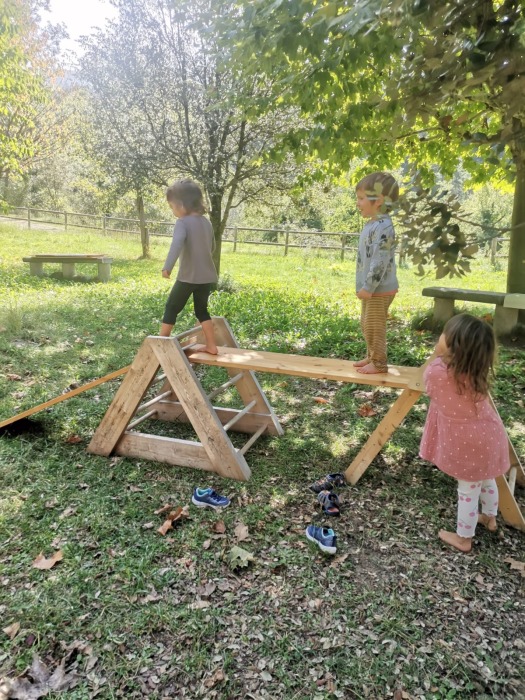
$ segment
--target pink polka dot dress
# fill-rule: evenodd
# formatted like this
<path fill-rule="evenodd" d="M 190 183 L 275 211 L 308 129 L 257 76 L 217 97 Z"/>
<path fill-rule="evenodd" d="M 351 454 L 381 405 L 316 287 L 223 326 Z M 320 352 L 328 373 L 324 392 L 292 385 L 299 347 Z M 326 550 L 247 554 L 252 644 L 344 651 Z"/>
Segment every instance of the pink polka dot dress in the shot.
<path fill-rule="evenodd" d="M 467 394 L 458 394 L 452 373 L 448 372 L 447 367 L 441 358 L 437 358 L 429 364 L 424 373 L 425 389 L 431 400 L 420 448 L 420 457 L 435 464 L 440 470 L 457 479 L 471 482 L 494 478 L 507 472 L 510 466 L 508 440 L 503 424 L 487 398 L 476 402 Z"/>

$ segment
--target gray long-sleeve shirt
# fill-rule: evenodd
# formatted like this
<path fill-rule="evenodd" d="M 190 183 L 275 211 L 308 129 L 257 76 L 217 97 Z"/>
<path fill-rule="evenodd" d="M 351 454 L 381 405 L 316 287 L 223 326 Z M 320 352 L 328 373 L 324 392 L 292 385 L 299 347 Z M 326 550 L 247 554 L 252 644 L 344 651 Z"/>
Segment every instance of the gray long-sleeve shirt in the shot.
<path fill-rule="evenodd" d="M 395 234 L 392 222 L 388 215 L 383 215 L 366 223 L 360 235 L 356 267 L 356 291 L 363 289 L 374 294 L 383 294 L 396 291 L 398 287 L 398 282 L 396 274 L 395 251 Z"/>
<path fill-rule="evenodd" d="M 184 282 L 196 284 L 216 283 L 218 279 L 212 256 L 215 245 L 212 226 L 208 219 L 201 215 L 192 214 L 178 219 L 174 227 L 173 238 L 163 269 L 171 272 L 180 256 L 177 280 Z"/>

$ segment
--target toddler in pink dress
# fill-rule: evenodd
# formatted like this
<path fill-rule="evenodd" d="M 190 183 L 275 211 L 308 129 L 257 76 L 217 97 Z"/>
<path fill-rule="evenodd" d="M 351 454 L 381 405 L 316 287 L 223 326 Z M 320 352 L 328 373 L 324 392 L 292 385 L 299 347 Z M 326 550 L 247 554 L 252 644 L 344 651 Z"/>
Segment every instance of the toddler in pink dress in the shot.
<path fill-rule="evenodd" d="M 467 314 L 460 314 L 449 320 L 436 346 L 438 357 L 429 364 L 424 373 L 425 389 L 431 400 L 420 448 L 420 457 L 433 463 L 441 470 L 458 481 L 458 508 L 456 533 L 440 530 L 439 538 L 462 552 L 470 552 L 478 521 L 493 532 L 497 529 L 496 520 L 498 501 L 498 491 L 495 478 L 507 472 L 510 466 L 508 440 L 503 424 L 490 403 L 488 379 L 492 371 L 495 354 L 495 342 L 493 330 L 486 322 Z M 482 508 L 479 514 L 479 499 Z"/>

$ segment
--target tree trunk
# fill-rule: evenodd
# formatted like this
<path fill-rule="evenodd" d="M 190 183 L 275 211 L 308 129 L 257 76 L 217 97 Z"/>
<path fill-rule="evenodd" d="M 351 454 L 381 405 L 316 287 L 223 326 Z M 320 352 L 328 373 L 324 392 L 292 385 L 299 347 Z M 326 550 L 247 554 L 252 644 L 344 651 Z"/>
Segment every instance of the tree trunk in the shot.
<path fill-rule="evenodd" d="M 213 254 L 213 259 L 218 275 L 220 274 L 220 265 L 222 245 L 222 237 L 226 223 L 222 219 L 222 194 L 215 194 L 210 197 L 211 208 L 210 213 L 210 219 L 214 233 L 215 247 Z"/>
<path fill-rule="evenodd" d="M 512 293 L 520 293 L 525 294 L 525 159 L 522 158 L 518 160 L 517 166 L 513 208 L 510 237 L 507 279 L 507 292 Z M 521 310 L 519 316 L 519 321 L 525 324 L 525 311 Z"/>
<path fill-rule="evenodd" d="M 149 233 L 146 224 L 144 209 L 144 201 L 141 193 L 137 191 L 136 202 L 139 221 L 142 250 L 142 252 L 140 259 L 146 259 L 150 258 L 150 248 Z"/>

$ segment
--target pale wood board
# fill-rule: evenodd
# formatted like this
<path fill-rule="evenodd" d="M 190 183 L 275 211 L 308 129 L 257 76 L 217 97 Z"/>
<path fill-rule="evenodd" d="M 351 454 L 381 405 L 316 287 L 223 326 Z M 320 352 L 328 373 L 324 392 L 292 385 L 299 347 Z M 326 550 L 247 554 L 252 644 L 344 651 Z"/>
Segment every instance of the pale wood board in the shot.
<path fill-rule="evenodd" d="M 87 450 L 95 454 L 107 456 L 112 452 L 122 435 L 141 402 L 143 397 L 154 378 L 159 367 L 159 362 L 151 349 L 150 344 L 147 339 L 141 346 L 135 358 L 105 415 L 94 434 Z"/>
<path fill-rule="evenodd" d="M 61 395 L 22 412 L 10 418 L 0 422 L 0 428 L 37 413 L 61 402 L 71 398 L 79 394 L 118 377 L 128 372 L 130 365 L 86 384 L 64 393 Z"/>

